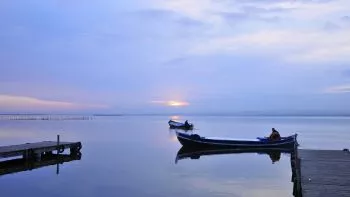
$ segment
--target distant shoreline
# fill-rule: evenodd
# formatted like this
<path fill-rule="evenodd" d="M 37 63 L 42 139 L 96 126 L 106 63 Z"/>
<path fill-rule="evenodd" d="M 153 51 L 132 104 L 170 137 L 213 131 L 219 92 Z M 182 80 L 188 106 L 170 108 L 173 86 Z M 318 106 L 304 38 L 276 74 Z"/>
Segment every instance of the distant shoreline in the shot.
<path fill-rule="evenodd" d="M 0 114 L 0 120 L 92 120 L 93 118 L 93 116 L 83 115 L 61 115 L 43 114 L 4 114 Z"/>
<path fill-rule="evenodd" d="M 300 114 L 294 113 L 296 114 L 290 113 L 291 114 L 284 113 L 278 114 L 268 113 L 264 114 L 256 113 L 257 114 L 251 113 L 245 113 L 229 114 L 221 113 L 223 114 L 215 113 L 201 113 L 203 114 L 197 113 L 139 113 L 111 114 L 60 114 L 38 113 L 0 113 L 0 117 L 11 116 L 43 116 L 41 117 L 48 116 L 57 117 L 59 116 L 64 117 L 62 116 L 69 117 L 107 117 L 130 116 L 205 116 L 228 117 L 350 117 L 350 114 L 311 114 L 313 113 L 307 114 Z"/>

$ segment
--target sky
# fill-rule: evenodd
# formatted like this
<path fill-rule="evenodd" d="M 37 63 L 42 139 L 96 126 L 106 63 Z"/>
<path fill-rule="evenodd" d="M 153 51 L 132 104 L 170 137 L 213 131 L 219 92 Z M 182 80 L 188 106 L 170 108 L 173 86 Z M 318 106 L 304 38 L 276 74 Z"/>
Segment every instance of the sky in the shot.
<path fill-rule="evenodd" d="M 102 1 L 82 0 L 71 1 L 65 0 L 12 0 L 0 2 L 0 113 L 33 113 L 37 112 L 54 113 L 224 113 L 251 112 L 304 112 L 309 111 L 343 113 L 350 111 L 350 0 L 117 0 L 106 0 Z"/>

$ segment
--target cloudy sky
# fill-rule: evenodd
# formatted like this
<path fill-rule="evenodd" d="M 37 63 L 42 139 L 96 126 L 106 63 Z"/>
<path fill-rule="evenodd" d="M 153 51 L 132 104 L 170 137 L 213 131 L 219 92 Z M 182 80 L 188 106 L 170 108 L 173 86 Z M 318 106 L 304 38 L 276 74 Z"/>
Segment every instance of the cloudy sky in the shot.
<path fill-rule="evenodd" d="M 106 0 L 102 1 L 82 0 L 71 1 L 65 0 L 12 0 L 0 2 L 0 112 L 90 112 L 113 113 L 161 113 L 165 112 L 204 113 L 226 113 L 248 111 L 322 111 L 345 112 L 350 111 L 350 0 L 344 0 Z"/>

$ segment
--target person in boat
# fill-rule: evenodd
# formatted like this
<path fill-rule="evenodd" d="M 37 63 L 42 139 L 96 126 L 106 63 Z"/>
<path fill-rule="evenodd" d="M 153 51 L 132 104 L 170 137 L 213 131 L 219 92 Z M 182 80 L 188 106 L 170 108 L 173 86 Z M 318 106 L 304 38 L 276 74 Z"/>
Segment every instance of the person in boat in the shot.
<path fill-rule="evenodd" d="M 274 141 L 282 140 L 281 139 L 281 137 L 278 131 L 274 128 L 272 128 L 272 132 L 269 137 L 269 140 Z"/>
<path fill-rule="evenodd" d="M 186 127 L 189 127 L 191 125 L 187 122 L 189 121 L 187 119 L 184 124 L 185 124 Z"/>

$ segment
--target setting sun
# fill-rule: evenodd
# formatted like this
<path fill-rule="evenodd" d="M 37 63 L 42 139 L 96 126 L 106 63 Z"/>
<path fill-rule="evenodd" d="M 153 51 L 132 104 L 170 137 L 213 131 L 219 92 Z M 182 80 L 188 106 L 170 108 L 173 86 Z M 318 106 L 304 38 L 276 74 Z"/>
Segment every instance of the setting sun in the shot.
<path fill-rule="evenodd" d="M 168 101 L 167 104 L 169 106 L 186 106 L 190 104 L 188 102 L 174 101 Z"/>

